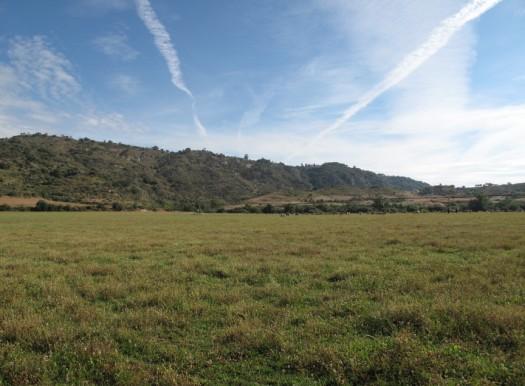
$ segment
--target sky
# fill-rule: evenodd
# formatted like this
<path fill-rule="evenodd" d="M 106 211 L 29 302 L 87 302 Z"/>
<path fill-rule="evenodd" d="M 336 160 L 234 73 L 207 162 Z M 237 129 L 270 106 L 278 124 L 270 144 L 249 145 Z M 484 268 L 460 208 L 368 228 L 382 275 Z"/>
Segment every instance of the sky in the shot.
<path fill-rule="evenodd" d="M 0 137 L 39 132 L 177 150 L 189 147 L 255 159 L 264 158 L 289 164 L 338 162 L 391 175 L 404 175 L 435 184 L 473 185 L 483 183 L 525 182 L 525 0 L 498 0 L 475 18 L 455 29 L 442 44 L 434 44 L 436 33 L 470 3 L 488 0 L 79 0 L 0 0 Z M 435 52 L 421 60 L 421 52 L 430 45 Z M 358 106 L 348 119 L 341 116 Z M 372 92 L 387 83 L 377 96 Z"/>

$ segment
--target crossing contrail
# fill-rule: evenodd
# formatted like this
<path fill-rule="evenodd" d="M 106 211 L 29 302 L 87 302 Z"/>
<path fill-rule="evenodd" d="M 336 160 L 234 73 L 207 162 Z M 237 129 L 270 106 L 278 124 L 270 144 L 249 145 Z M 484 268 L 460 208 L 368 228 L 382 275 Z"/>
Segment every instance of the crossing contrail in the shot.
<path fill-rule="evenodd" d="M 201 122 L 197 114 L 195 98 L 190 90 L 186 85 L 184 80 L 178 55 L 173 45 L 169 34 L 165 27 L 161 22 L 153 9 L 149 0 L 136 0 L 137 11 L 139 16 L 142 20 L 147 28 L 153 36 L 155 44 L 158 49 L 165 60 L 171 76 L 171 80 L 174 86 L 188 95 L 192 101 L 192 107 L 193 119 L 198 131 L 199 135 L 203 136 L 207 136 L 207 131 Z"/>
<path fill-rule="evenodd" d="M 414 51 L 410 53 L 379 83 L 367 92 L 353 105 L 349 108 L 330 126 L 324 129 L 316 136 L 299 152 L 290 156 L 292 158 L 310 148 L 327 135 L 336 130 L 380 96 L 387 91 L 401 82 L 437 53 L 441 49 L 446 46 L 455 33 L 459 31 L 464 25 L 471 21 L 476 19 L 502 1 L 503 0 L 472 0 L 457 13 L 441 22 L 439 26 L 435 28 L 427 40 L 418 48 Z"/>

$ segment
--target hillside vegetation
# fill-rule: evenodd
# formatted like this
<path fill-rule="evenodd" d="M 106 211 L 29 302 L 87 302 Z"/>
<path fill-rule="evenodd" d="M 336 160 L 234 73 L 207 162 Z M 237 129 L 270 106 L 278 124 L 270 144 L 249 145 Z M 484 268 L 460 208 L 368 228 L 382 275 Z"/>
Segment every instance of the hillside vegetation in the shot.
<path fill-rule="evenodd" d="M 185 150 L 177 152 L 171 152 L 155 148 L 144 148 L 108 142 L 36 134 L 18 136 L 0 140 L 0 195 L 19 196 L 36 196 L 58 201 L 93 203 L 98 202 L 120 202 L 148 207 L 183 208 L 202 201 L 208 206 L 219 206 L 225 203 L 237 203 L 243 200 L 274 192 L 301 192 L 340 187 L 387 188 L 408 191 L 415 191 L 429 185 L 406 177 L 391 177 L 336 163 L 293 167 L 261 159 L 256 161 L 243 158 L 231 157 L 206 151 Z"/>

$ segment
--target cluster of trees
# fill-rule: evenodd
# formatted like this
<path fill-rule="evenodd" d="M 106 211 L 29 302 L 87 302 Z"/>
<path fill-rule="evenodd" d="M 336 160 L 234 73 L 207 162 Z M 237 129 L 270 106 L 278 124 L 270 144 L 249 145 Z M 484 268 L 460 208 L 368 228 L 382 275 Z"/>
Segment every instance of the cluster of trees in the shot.
<path fill-rule="evenodd" d="M 81 205 L 58 204 L 50 203 L 44 200 L 39 200 L 33 208 L 30 208 L 31 211 L 38 212 L 46 212 L 69 211 L 104 211 L 110 209 L 116 211 L 120 211 L 125 209 L 121 204 L 117 203 L 113 203 L 110 207 L 101 203 L 99 203 L 92 205 Z"/>
<path fill-rule="evenodd" d="M 72 211 L 76 212 L 83 211 L 105 211 L 110 210 L 114 211 L 133 210 L 139 209 L 138 207 L 134 206 L 127 207 L 117 202 L 110 205 L 99 203 L 92 205 L 80 205 L 58 204 L 48 202 L 44 200 L 39 200 L 34 207 L 24 206 L 12 206 L 5 204 L 0 205 L 0 211 L 22 211 L 45 212 L 67 212 Z"/>
<path fill-rule="evenodd" d="M 518 201 L 508 197 L 503 200 L 495 202 L 491 201 L 486 195 L 480 194 L 473 199 L 468 203 L 468 209 L 472 211 L 507 211 L 505 212 L 514 211 L 525 211 L 525 201 Z"/>
<path fill-rule="evenodd" d="M 376 197 L 370 205 L 355 203 L 346 203 L 342 204 L 332 203 L 288 204 L 282 206 L 278 206 L 270 204 L 259 206 L 247 205 L 226 210 L 225 212 L 232 213 L 264 213 L 269 214 L 273 213 L 282 214 L 312 214 L 331 213 L 335 214 L 352 213 L 398 213 L 451 212 L 505 211 L 525 211 L 525 202 L 516 201 L 509 198 L 498 202 L 492 202 L 487 196 L 479 195 L 466 203 L 451 203 L 447 205 L 440 203 L 435 203 L 427 205 L 423 205 L 409 204 L 401 202 L 393 202 L 383 197 Z"/>
<path fill-rule="evenodd" d="M 452 185 L 446 185 L 426 186 L 418 190 L 420 195 L 454 196 L 458 197 L 465 196 L 470 196 L 474 197 L 481 194 L 491 196 L 500 196 L 504 195 L 515 196 L 523 196 L 525 193 L 525 183 L 514 184 L 510 183 L 500 185 L 489 183 L 479 184 L 474 187 L 464 187 L 466 186 L 459 187 Z"/>
<path fill-rule="evenodd" d="M 57 204 L 48 203 L 47 201 L 43 200 L 39 200 L 36 204 L 34 208 L 31 208 L 32 211 L 40 212 L 57 211 L 76 211 L 80 210 L 80 207 L 76 206 Z"/>
<path fill-rule="evenodd" d="M 247 204 L 243 206 L 226 209 L 224 200 L 200 200 L 176 202 L 169 205 L 165 204 L 148 209 L 153 210 L 161 209 L 171 211 L 180 211 L 210 213 L 252 213 L 275 214 L 315 214 L 378 213 L 413 213 L 436 212 L 468 212 L 491 211 L 525 211 L 525 201 L 520 201 L 509 198 L 493 202 L 487 196 L 480 194 L 468 202 L 462 203 L 452 202 L 448 204 L 438 203 L 423 205 L 409 204 L 392 200 L 379 196 L 374 199 L 370 205 L 356 202 L 350 203 L 329 203 L 319 202 L 315 203 L 275 205 L 270 203 L 263 205 L 253 205 Z M 40 199 L 33 208 L 20 206 L 14 207 L 7 205 L 0 205 L 0 211 L 10 211 L 8 210 L 45 212 L 54 211 L 123 211 L 144 209 L 144 207 L 136 203 L 132 204 L 123 204 L 117 201 L 110 204 L 99 203 L 91 205 L 82 205 L 55 204 Z"/>
<path fill-rule="evenodd" d="M 287 204 L 283 206 L 279 206 L 268 204 L 261 206 L 246 205 L 243 207 L 238 207 L 227 210 L 228 213 L 261 213 L 270 214 L 274 213 L 279 214 L 327 214 L 366 213 L 406 212 L 416 212 L 420 210 L 417 207 L 408 205 L 406 206 L 393 206 L 386 210 L 376 210 L 373 206 L 354 203 L 336 204 L 338 203 L 314 203 L 312 204 Z"/>

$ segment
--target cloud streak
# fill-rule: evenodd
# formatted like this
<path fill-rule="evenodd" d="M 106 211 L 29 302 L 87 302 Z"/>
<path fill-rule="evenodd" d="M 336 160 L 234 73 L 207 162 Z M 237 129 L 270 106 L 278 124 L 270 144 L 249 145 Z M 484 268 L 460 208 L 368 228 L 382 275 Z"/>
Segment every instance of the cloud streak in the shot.
<path fill-rule="evenodd" d="M 137 10 L 139 16 L 147 28 L 153 36 L 155 44 L 165 60 L 171 75 L 171 80 L 174 86 L 189 96 L 192 101 L 192 105 L 193 119 L 198 131 L 199 135 L 203 136 L 207 136 L 207 131 L 201 122 L 197 114 L 195 98 L 190 90 L 185 83 L 178 54 L 173 45 L 169 34 L 165 27 L 161 22 L 153 9 L 149 0 L 136 0 Z"/>
<path fill-rule="evenodd" d="M 72 64 L 64 55 L 54 49 L 43 36 L 35 36 L 31 38 L 16 37 L 10 40 L 8 52 L 8 56 L 20 82 L 26 89 L 37 91 L 43 98 L 57 101 L 71 98 L 81 90 L 80 84 L 72 73 Z"/>
<path fill-rule="evenodd" d="M 106 55 L 110 57 L 120 59 L 126 61 L 131 61 L 137 58 L 139 54 L 136 50 L 129 45 L 127 36 L 121 32 L 112 33 L 96 38 L 93 42 L 94 46 L 100 51 Z"/>
<path fill-rule="evenodd" d="M 116 74 L 112 76 L 109 82 L 110 87 L 117 91 L 127 95 L 136 95 L 140 87 L 140 83 L 135 77 L 125 74 Z"/>
<path fill-rule="evenodd" d="M 420 67 L 438 52 L 447 45 L 450 40 L 465 24 L 476 19 L 502 1 L 503 0 L 472 0 L 458 12 L 454 15 L 446 19 L 434 30 L 426 41 L 418 48 L 414 51 L 410 53 L 379 83 L 359 98 L 357 102 L 345 111 L 341 117 L 336 120 L 333 124 L 324 129 L 304 147 L 301 152 L 309 148 L 326 136 L 339 128 L 388 90 L 400 83 Z M 295 153 L 290 158 L 296 157 L 300 153 Z"/>

